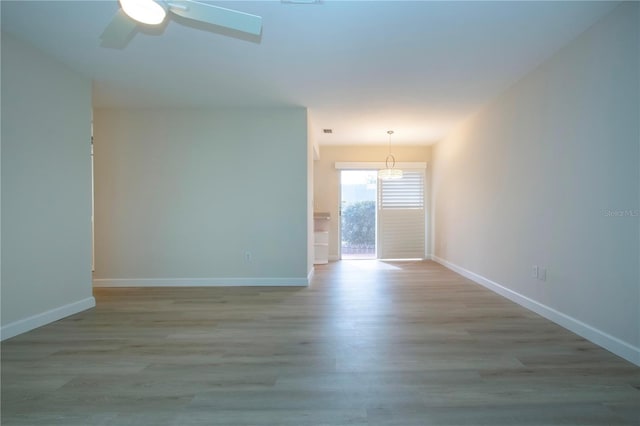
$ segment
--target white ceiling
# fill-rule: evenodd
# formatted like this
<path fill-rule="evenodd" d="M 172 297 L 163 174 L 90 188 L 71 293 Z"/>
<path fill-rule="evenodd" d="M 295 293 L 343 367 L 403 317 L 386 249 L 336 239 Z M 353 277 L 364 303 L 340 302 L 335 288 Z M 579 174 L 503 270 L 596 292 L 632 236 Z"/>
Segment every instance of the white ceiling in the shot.
<path fill-rule="evenodd" d="M 100 35 L 119 7 L 117 1 L 1 1 L 2 30 L 33 44 L 94 80 L 94 106 L 99 107 L 130 107 L 307 106 L 317 142 L 321 144 L 364 144 L 387 143 L 387 129 L 395 130 L 393 144 L 431 144 L 437 140 L 586 29 L 616 6 L 616 2 L 519 2 L 327 1 L 317 4 L 289 4 L 276 1 L 208 2 L 263 16 L 263 32 L 261 38 L 236 38 L 223 31 L 203 30 L 171 20 L 161 33 L 138 33 L 124 50 L 100 48 Z M 332 135 L 322 134 L 322 128 L 333 128 Z"/>

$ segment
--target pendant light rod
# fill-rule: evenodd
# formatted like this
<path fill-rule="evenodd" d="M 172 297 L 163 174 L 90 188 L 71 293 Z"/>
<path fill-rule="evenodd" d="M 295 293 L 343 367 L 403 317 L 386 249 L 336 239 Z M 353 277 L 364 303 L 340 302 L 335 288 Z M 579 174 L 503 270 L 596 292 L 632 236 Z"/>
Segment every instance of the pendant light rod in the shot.
<path fill-rule="evenodd" d="M 394 131 L 392 130 L 388 130 L 387 133 L 389 135 L 388 140 L 388 155 L 385 161 L 385 165 L 386 169 L 393 169 L 395 166 L 396 161 L 394 156 L 391 152 L 391 136 L 393 135 Z M 392 163 L 390 167 L 389 162 L 390 158 Z"/>
<path fill-rule="evenodd" d="M 378 177 L 383 180 L 401 179 L 403 176 L 402 170 L 395 168 L 396 162 L 395 156 L 391 152 L 391 137 L 394 133 L 393 129 L 386 132 L 389 136 L 388 149 L 388 154 L 385 161 L 385 168 L 378 172 Z"/>

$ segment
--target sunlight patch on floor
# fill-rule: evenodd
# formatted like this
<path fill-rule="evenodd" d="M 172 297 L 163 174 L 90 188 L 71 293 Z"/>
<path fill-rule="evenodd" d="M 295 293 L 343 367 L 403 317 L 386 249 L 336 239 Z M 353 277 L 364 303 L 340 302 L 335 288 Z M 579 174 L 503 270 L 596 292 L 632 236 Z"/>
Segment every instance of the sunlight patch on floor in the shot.
<path fill-rule="evenodd" d="M 342 260 L 343 263 L 347 264 L 351 268 L 366 270 L 401 270 L 402 268 L 398 266 L 394 265 L 378 260 Z"/>

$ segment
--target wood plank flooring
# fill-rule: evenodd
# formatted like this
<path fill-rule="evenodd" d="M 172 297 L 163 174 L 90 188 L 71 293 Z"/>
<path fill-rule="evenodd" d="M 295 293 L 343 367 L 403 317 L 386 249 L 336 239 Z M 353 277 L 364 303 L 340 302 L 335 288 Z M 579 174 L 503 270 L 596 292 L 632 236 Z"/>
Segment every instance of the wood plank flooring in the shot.
<path fill-rule="evenodd" d="M 403 425 L 640 425 L 640 369 L 593 344 L 434 263 L 355 261 L 318 266 L 311 288 L 183 288 L 95 289 L 98 307 L 8 340 L 1 344 L 2 425 L 118 425 Z"/>

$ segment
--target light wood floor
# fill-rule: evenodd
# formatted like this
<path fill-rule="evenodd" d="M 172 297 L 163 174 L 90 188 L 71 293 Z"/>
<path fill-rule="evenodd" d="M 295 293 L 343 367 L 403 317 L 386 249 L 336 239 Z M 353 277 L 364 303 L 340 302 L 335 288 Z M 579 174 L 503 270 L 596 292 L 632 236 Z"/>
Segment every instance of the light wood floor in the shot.
<path fill-rule="evenodd" d="M 196 288 L 96 289 L 97 308 L 2 342 L 2 425 L 155 425 L 640 425 L 640 369 L 608 352 L 432 262 L 388 263 L 352 260 L 318 267 L 311 288 Z"/>

